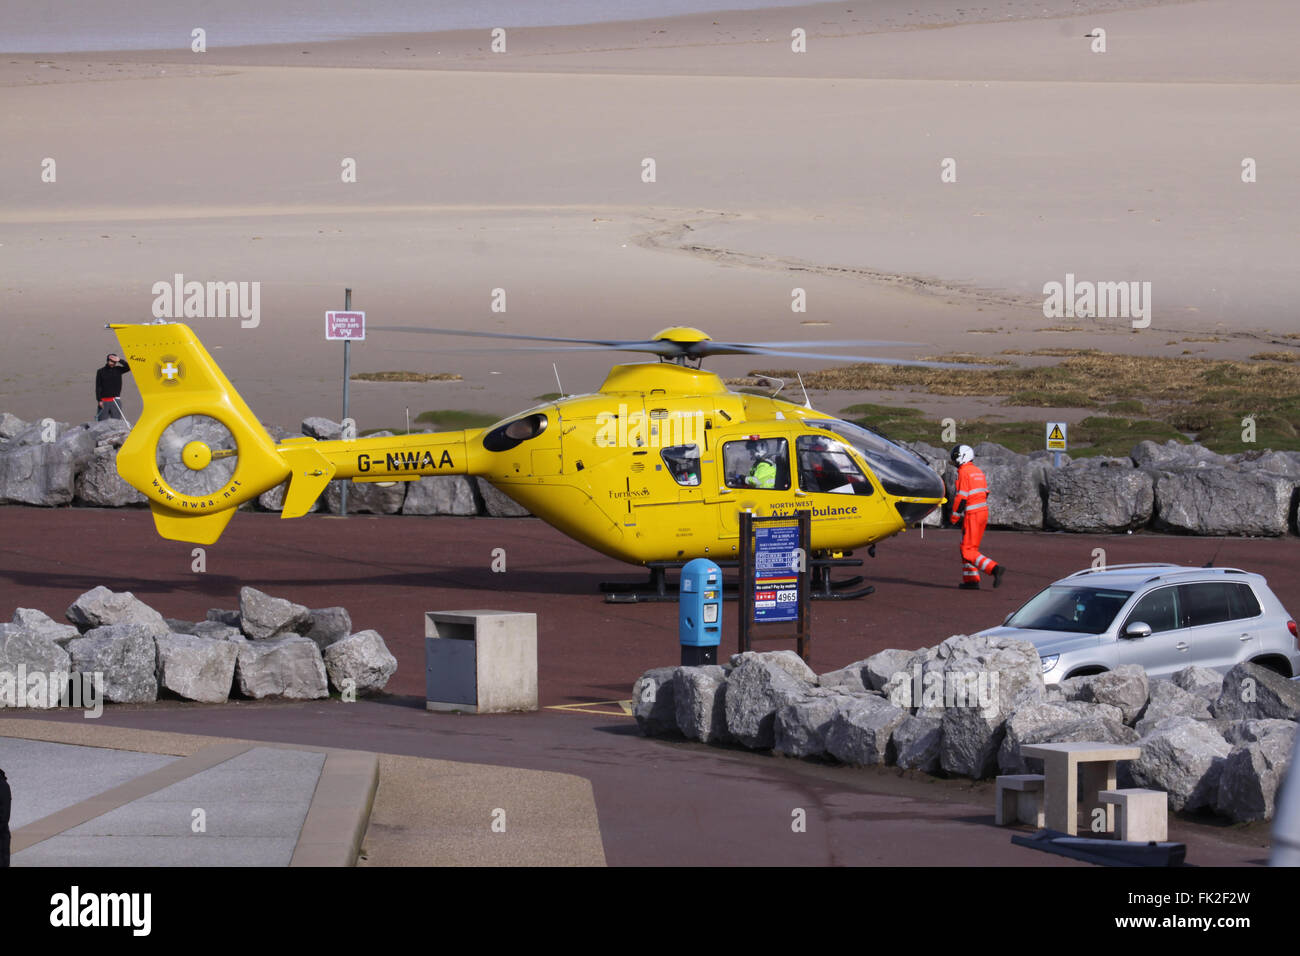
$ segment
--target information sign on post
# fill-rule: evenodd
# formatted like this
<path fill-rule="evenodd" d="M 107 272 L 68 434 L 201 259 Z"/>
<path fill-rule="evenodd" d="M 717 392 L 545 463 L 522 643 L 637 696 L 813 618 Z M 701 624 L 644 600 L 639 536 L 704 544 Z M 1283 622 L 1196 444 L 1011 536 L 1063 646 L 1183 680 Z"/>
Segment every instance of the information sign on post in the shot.
<path fill-rule="evenodd" d="M 345 309 L 341 311 L 329 311 L 325 312 L 326 322 L 326 341 L 344 341 L 343 424 L 345 431 L 349 425 L 350 347 L 352 341 L 365 341 L 365 311 L 351 311 L 351 288 L 345 288 Z M 347 482 L 343 482 L 340 491 L 340 515 L 347 516 Z"/>
<path fill-rule="evenodd" d="M 1054 467 L 1061 467 L 1061 454 L 1068 449 L 1068 422 L 1054 422 L 1048 421 L 1045 427 L 1045 438 L 1046 450 L 1054 452 Z"/>
<path fill-rule="evenodd" d="M 796 517 L 762 518 L 746 511 L 739 513 L 740 527 L 739 558 L 741 571 L 739 629 L 739 651 L 751 650 L 753 640 L 794 639 L 801 659 L 808 660 L 811 642 L 809 605 L 810 595 L 809 552 L 811 517 L 808 511 L 801 511 Z M 794 629 L 771 627 L 782 624 L 794 624 Z"/>
<path fill-rule="evenodd" d="M 365 341 L 365 312 L 351 311 L 326 311 L 326 340 Z"/>

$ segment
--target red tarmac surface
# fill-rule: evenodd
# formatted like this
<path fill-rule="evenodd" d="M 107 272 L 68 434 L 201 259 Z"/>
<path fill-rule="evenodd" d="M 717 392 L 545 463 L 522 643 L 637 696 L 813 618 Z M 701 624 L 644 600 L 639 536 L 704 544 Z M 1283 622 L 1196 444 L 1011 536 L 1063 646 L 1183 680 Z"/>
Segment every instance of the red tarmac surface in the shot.
<path fill-rule="evenodd" d="M 179 704 L 111 708 L 101 720 L 128 726 L 335 746 L 567 772 L 591 778 L 610 864 L 922 864 L 1049 865 L 1068 861 L 1009 845 L 1009 832 L 991 827 L 992 785 L 917 777 L 879 768 L 866 771 L 639 737 L 628 718 L 558 712 L 474 718 L 423 711 L 423 610 L 490 608 L 537 611 L 542 706 L 628 698 L 633 680 L 647 668 L 677 663 L 676 604 L 606 605 L 595 591 L 601 579 L 639 580 L 642 572 L 596 555 L 537 520 L 314 516 L 289 522 L 263 514 L 238 514 L 219 544 L 206 548 L 206 573 L 192 572 L 191 545 L 160 540 L 146 511 L 0 508 L 0 620 L 18 606 L 40 608 L 58 619 L 78 594 L 99 584 L 133 593 L 169 617 L 201 619 L 209 607 L 233 608 L 244 583 L 313 607 L 341 605 L 349 609 L 356 629 L 378 629 L 400 662 L 387 699 L 363 703 L 245 704 L 221 707 Z M 822 673 L 888 647 L 916 647 L 995 624 L 1047 582 L 1091 563 L 1099 546 L 1111 563 L 1157 560 L 1242 567 L 1262 572 L 1293 613 L 1300 604 L 1300 541 L 989 533 L 983 550 L 1010 568 L 1002 589 L 962 593 L 955 532 L 912 532 L 882 544 L 864 568 L 878 593 L 857 601 L 813 604 L 813 666 Z M 1171 838 L 1189 842 L 1189 863 L 1228 865 L 1263 862 L 1268 827 L 1224 828 L 1171 819 Z M 810 840 L 788 840 L 793 807 L 807 808 Z M 492 549 L 506 548 L 507 572 L 491 572 Z"/>
<path fill-rule="evenodd" d="M 237 608 L 239 587 L 249 585 L 311 607 L 341 605 L 350 611 L 354 628 L 378 630 L 400 663 L 388 690 L 397 695 L 423 695 L 424 611 L 489 608 L 538 613 L 540 694 L 543 706 L 628 698 L 634 681 L 645 669 L 679 662 L 676 604 L 607 605 L 596 591 L 601 580 L 641 581 L 645 572 L 598 555 L 535 519 L 310 516 L 288 522 L 270 514 L 238 513 L 219 542 L 206 548 L 206 573 L 192 572 L 192 545 L 160 539 L 146 510 L 43 509 L 0 507 L 0 617 L 6 621 L 15 606 L 35 607 L 58 619 L 79 594 L 97 585 L 130 591 L 168 617 L 202 620 L 208 608 Z M 1050 581 L 1093 563 L 1093 549 L 1104 548 L 1106 562 L 1168 561 L 1199 566 L 1207 561 L 1262 572 L 1293 615 L 1300 609 L 1300 541 L 1130 535 L 1106 536 L 989 532 L 982 550 L 1009 568 L 1002 589 L 961 592 L 957 531 L 912 531 L 880 543 L 863 568 L 877 593 L 852 602 L 813 602 L 812 667 L 823 673 L 887 648 L 915 648 L 994 625 Z M 735 651 L 735 604 L 725 606 L 722 657 Z M 490 571 L 494 548 L 505 548 L 506 572 Z M 759 649 L 793 647 L 793 642 L 772 642 Z"/>

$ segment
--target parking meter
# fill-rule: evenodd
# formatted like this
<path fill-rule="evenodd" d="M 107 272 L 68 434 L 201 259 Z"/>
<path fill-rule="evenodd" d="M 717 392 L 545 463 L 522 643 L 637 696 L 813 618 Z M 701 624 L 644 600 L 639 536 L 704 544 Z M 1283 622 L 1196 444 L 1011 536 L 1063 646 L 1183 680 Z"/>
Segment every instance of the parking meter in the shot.
<path fill-rule="evenodd" d="M 681 646 L 681 665 L 686 666 L 717 664 L 717 650 L 720 643 L 723 593 L 721 569 L 715 562 L 703 558 L 690 561 L 682 568 L 679 595 L 679 639 Z"/>

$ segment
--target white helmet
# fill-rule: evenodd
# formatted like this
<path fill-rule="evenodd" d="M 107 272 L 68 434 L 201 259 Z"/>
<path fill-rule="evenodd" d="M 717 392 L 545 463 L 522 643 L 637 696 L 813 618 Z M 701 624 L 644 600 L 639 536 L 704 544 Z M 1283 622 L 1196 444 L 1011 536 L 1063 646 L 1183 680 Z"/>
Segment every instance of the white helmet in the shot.
<path fill-rule="evenodd" d="M 964 444 L 953 447 L 950 453 L 950 457 L 953 463 L 959 466 L 972 461 L 974 457 L 974 450 L 969 446 Z"/>

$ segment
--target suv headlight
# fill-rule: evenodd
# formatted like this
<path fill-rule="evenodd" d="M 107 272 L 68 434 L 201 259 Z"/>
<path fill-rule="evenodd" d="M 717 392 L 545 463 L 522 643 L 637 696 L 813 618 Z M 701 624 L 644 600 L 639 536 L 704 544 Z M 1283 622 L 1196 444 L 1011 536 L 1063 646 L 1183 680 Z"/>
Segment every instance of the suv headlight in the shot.
<path fill-rule="evenodd" d="M 1059 658 L 1059 654 L 1043 656 L 1040 657 L 1043 674 L 1051 670 L 1057 665 Z"/>

